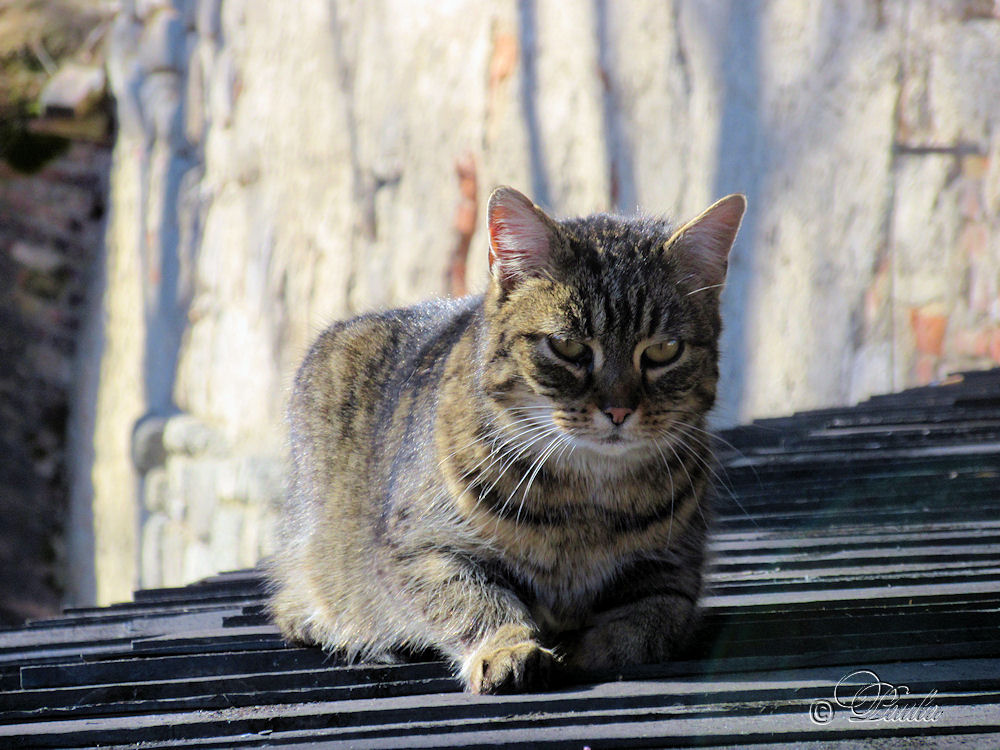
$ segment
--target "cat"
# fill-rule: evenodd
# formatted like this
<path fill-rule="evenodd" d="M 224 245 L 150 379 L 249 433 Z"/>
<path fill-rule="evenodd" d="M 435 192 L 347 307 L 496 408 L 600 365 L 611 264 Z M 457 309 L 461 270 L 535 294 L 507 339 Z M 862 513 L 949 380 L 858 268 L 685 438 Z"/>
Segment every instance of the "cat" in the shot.
<path fill-rule="evenodd" d="M 719 294 L 746 203 L 742 195 L 727 196 L 675 231 L 665 220 L 601 215 L 555 221 L 512 187 L 499 187 L 488 200 L 490 281 L 485 295 L 363 315 L 331 326 L 317 338 L 297 373 L 288 412 L 292 455 L 292 479 L 279 549 L 270 566 L 270 613 L 287 640 L 320 645 L 354 659 L 385 659 L 401 652 L 432 649 L 448 658 L 470 693 L 499 693 L 544 688 L 558 671 L 605 670 L 669 659 L 690 631 L 701 586 L 712 468 L 705 419 L 715 397 L 718 376 Z"/>

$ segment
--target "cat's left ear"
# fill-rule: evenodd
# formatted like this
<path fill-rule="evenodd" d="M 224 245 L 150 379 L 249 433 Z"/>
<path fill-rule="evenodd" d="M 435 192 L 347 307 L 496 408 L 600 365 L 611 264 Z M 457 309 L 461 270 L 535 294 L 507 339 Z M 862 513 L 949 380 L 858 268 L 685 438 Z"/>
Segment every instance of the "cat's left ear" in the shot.
<path fill-rule="evenodd" d="M 521 281 L 531 277 L 553 276 L 555 272 L 555 256 L 560 248 L 559 230 L 551 219 L 527 197 L 513 188 L 502 186 L 494 190 L 488 202 L 489 260 L 490 270 L 505 291 L 509 291 Z"/>
<path fill-rule="evenodd" d="M 694 219 L 681 226 L 664 245 L 668 254 L 675 257 L 693 273 L 699 288 L 719 288 L 725 281 L 729 254 L 737 235 L 747 204 L 745 196 L 741 194 L 733 194 L 719 200 Z"/>

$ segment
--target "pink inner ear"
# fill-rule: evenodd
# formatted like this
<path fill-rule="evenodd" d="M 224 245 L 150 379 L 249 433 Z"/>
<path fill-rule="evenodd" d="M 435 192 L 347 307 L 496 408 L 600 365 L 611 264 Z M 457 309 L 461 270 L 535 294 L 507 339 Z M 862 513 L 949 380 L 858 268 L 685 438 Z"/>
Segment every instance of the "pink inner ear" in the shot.
<path fill-rule="evenodd" d="M 694 265 L 699 277 L 699 283 L 707 287 L 724 284 L 728 262 L 728 256 L 737 235 L 746 205 L 745 200 L 742 196 L 730 196 L 715 204 L 695 220 L 682 229 L 680 240 L 688 262 Z"/>
<path fill-rule="evenodd" d="M 490 269 L 497 272 L 502 283 L 508 285 L 521 279 L 536 275 L 548 265 L 550 250 L 550 238 L 548 229 L 528 200 L 512 191 L 498 195 L 490 205 L 488 224 L 490 239 Z"/>
<path fill-rule="evenodd" d="M 704 227 L 696 226 L 685 232 L 685 244 L 689 258 L 697 267 L 701 283 L 708 285 L 723 284 L 726 275 L 728 262 L 728 254 L 731 244 L 727 244 L 719 235 Z"/>

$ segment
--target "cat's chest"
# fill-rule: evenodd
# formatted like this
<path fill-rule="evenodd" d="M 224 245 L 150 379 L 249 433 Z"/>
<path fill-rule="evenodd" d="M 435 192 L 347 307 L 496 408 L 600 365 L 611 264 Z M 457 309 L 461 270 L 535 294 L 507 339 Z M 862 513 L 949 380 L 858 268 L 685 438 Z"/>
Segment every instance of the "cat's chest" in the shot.
<path fill-rule="evenodd" d="M 611 587 L 621 572 L 641 557 L 667 549 L 671 539 L 670 516 L 672 512 L 670 496 L 653 483 L 628 482 L 608 483 L 568 478 L 537 483 L 519 498 L 509 489 L 460 496 L 459 508 L 474 534 L 479 551 L 491 550 L 496 560 L 540 611 L 539 617 L 560 622 L 563 629 L 569 629 L 575 616 L 589 611 L 594 601 Z"/>
<path fill-rule="evenodd" d="M 582 544 L 579 536 L 572 532 L 580 529 L 549 529 L 543 541 L 535 537 L 531 545 L 525 538 L 516 549 L 508 550 L 504 560 L 505 567 L 514 575 L 522 589 L 529 593 L 536 616 L 560 622 L 562 630 L 574 627 L 573 619 L 589 611 L 594 600 L 611 585 L 624 568 L 636 558 L 634 552 L 606 542 L 602 543 L 594 539 Z"/>

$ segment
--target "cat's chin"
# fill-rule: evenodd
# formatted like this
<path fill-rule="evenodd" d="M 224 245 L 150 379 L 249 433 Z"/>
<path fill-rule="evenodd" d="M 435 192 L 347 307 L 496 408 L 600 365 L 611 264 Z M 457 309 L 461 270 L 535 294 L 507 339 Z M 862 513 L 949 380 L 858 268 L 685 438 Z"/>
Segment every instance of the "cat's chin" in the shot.
<path fill-rule="evenodd" d="M 618 459 L 637 458 L 645 455 L 648 451 L 646 441 L 624 438 L 613 435 L 607 438 L 574 437 L 574 444 L 579 448 L 587 453 L 605 458 Z"/>

